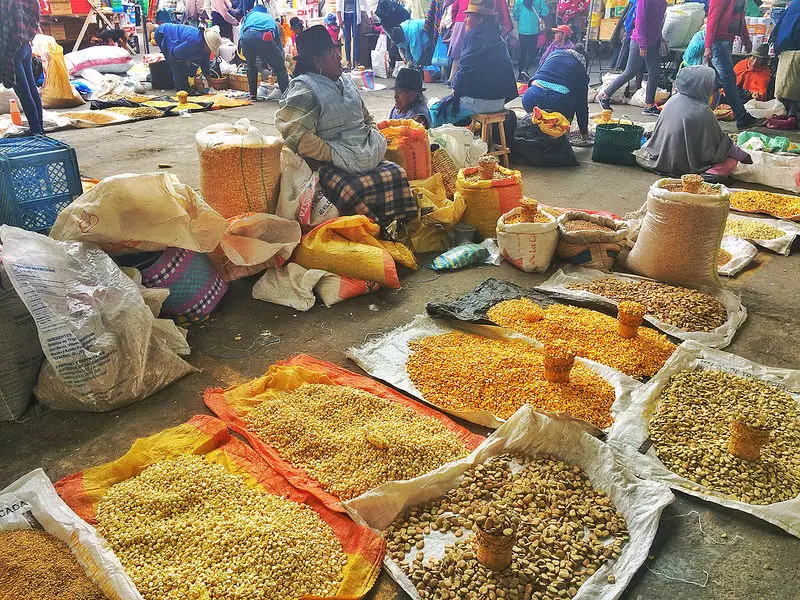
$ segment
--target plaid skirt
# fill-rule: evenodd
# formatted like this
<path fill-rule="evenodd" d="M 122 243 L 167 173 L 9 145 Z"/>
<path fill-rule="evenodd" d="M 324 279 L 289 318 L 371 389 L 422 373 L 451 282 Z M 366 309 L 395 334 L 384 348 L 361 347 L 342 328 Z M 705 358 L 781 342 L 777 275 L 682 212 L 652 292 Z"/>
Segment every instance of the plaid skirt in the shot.
<path fill-rule="evenodd" d="M 417 202 L 411 190 L 405 170 L 395 163 L 383 160 L 374 170 L 358 174 L 349 173 L 332 166 L 326 166 L 319 169 L 319 182 L 324 195 L 337 209 L 342 216 L 357 214 L 365 215 L 377 222 L 386 225 L 393 221 L 416 216 L 417 212 Z"/>

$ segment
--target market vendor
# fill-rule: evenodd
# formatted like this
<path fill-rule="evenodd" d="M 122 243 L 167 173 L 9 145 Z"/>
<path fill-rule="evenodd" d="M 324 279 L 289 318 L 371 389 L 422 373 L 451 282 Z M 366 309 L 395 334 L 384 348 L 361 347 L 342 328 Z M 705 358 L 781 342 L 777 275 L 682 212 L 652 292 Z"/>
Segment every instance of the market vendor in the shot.
<path fill-rule="evenodd" d="M 386 139 L 379 131 L 351 78 L 343 75 L 341 52 L 323 25 L 315 25 L 297 35 L 297 54 L 294 75 L 276 113 L 275 126 L 283 137 L 285 146 L 305 159 L 312 168 L 319 168 L 319 180 L 326 198 L 333 203 L 342 215 L 365 214 L 379 221 L 384 221 L 416 215 L 417 207 L 405 173 L 398 165 L 383 160 L 387 147 Z"/>
<path fill-rule="evenodd" d="M 589 78 L 586 67 L 586 56 L 583 45 L 568 49 L 557 50 L 550 55 L 536 73 L 522 99 L 523 107 L 527 113 L 531 113 L 535 106 L 544 111 L 560 113 L 571 122 L 576 117 L 580 132 L 584 139 L 588 138 L 588 94 Z"/>
<path fill-rule="evenodd" d="M 465 34 L 457 72 L 453 80 L 453 93 L 430 107 L 434 127 L 447 123 L 469 122 L 471 115 L 478 113 L 495 113 L 503 110 L 506 103 L 518 96 L 515 74 L 505 42 L 502 38 L 494 2 L 490 0 L 472 0 L 466 9 Z"/>
<path fill-rule="evenodd" d="M 637 162 L 643 168 L 664 174 L 676 176 L 698 172 L 712 181 L 728 177 L 738 162 L 752 163 L 750 156 L 733 143 L 731 139 L 720 127 L 714 113 L 708 105 L 709 100 L 715 85 L 716 71 L 708 66 L 688 66 L 680 70 L 676 80 L 677 94 L 667 101 L 650 140 L 637 153 Z"/>
<path fill-rule="evenodd" d="M 251 102 L 257 100 L 258 80 L 258 65 L 256 61 L 260 58 L 271 67 L 273 72 L 277 79 L 281 94 L 287 89 L 289 81 L 283 48 L 280 42 L 280 31 L 276 21 L 262 4 L 257 4 L 247 15 L 242 22 L 240 44 L 247 63 L 247 76 Z"/>
<path fill-rule="evenodd" d="M 210 76 L 210 54 L 217 54 L 222 43 L 222 39 L 218 30 L 214 27 L 202 30 L 188 25 L 166 23 L 158 26 L 154 34 L 154 40 L 159 47 L 171 69 L 176 91 L 189 91 L 188 77 L 193 73 L 194 65 L 199 66 L 207 81 Z"/>
<path fill-rule="evenodd" d="M 395 105 L 390 112 L 390 119 L 409 119 L 414 120 L 428 128 L 430 127 L 431 117 L 424 94 L 423 80 L 420 71 L 408 68 L 403 68 L 398 72 L 394 88 Z"/>
<path fill-rule="evenodd" d="M 402 23 L 391 31 L 390 36 L 392 40 L 398 48 L 403 59 L 415 68 L 419 68 L 429 65 L 433 47 L 430 37 L 423 29 L 425 21 L 422 19 L 411 19 Z"/>
<path fill-rule="evenodd" d="M 544 51 L 539 62 L 539 66 L 543 65 L 544 63 L 551 54 L 557 50 L 565 50 L 574 48 L 574 45 L 570 39 L 572 35 L 572 29 L 567 25 L 560 25 L 557 27 L 552 29 L 554 36 L 554 40 Z"/>
<path fill-rule="evenodd" d="M 750 57 L 737 63 L 734 68 L 740 95 L 743 99 L 766 100 L 768 95 L 768 87 L 771 76 L 771 70 L 769 64 L 769 45 L 765 43 L 752 50 Z"/>

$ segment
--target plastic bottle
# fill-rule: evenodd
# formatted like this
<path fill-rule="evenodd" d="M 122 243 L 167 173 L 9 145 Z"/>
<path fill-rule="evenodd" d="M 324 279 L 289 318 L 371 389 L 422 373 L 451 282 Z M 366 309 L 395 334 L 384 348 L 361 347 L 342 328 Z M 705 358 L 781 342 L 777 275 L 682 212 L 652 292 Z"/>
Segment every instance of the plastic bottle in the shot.
<path fill-rule="evenodd" d="M 10 113 L 11 120 L 14 125 L 21 126 L 22 124 L 22 120 L 19 108 L 16 99 L 9 99 Z"/>

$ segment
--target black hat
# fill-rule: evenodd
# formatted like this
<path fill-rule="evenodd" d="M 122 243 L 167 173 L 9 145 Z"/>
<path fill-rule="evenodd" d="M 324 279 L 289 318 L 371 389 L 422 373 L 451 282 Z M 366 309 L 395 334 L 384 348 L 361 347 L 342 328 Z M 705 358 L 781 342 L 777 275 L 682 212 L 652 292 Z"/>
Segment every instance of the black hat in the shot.
<path fill-rule="evenodd" d="M 296 40 L 297 53 L 296 62 L 303 62 L 312 63 L 314 57 L 320 56 L 330 48 L 336 46 L 330 34 L 323 25 L 315 25 L 304 30 L 297 35 Z"/>
<path fill-rule="evenodd" d="M 291 18 L 289 22 L 290 28 L 304 27 L 302 22 L 297 16 Z"/>
<path fill-rule="evenodd" d="M 423 80 L 422 73 L 417 70 L 409 68 L 401 68 L 397 75 L 394 87 L 395 90 L 407 90 L 417 92 L 422 92 L 426 89 L 423 87 Z"/>

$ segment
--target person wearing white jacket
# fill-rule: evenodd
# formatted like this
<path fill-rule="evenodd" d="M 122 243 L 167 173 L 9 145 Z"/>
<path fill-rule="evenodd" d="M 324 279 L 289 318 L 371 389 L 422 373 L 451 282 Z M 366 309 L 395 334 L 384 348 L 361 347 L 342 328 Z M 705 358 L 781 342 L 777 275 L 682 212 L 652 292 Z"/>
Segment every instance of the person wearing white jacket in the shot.
<path fill-rule="evenodd" d="M 337 15 L 340 27 L 343 33 L 346 59 L 348 68 L 353 68 L 357 66 L 359 55 L 359 26 L 361 19 L 361 13 L 360 0 L 337 0 Z"/>

